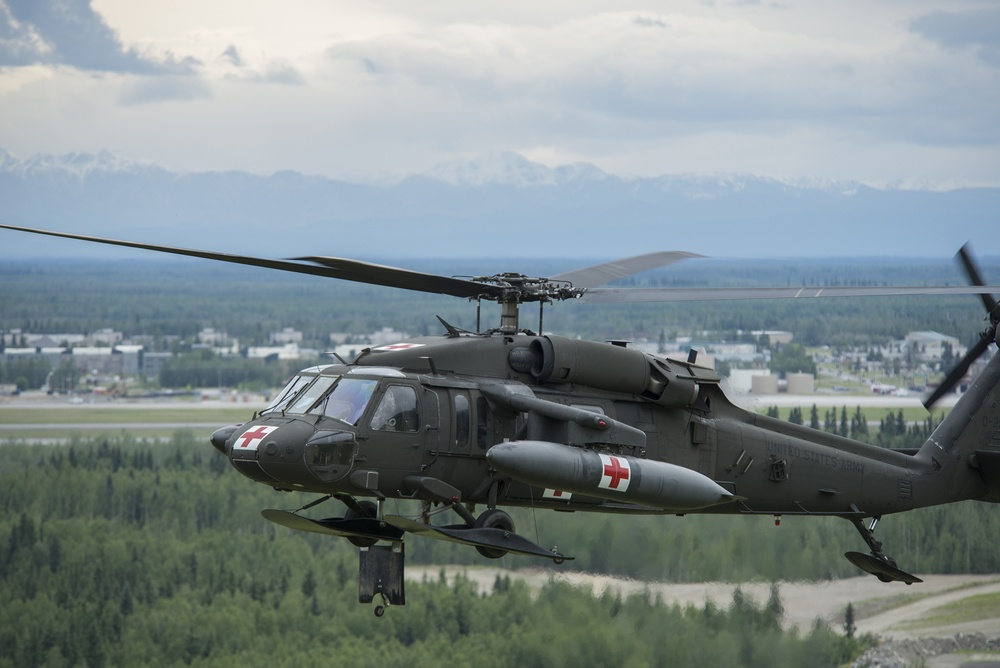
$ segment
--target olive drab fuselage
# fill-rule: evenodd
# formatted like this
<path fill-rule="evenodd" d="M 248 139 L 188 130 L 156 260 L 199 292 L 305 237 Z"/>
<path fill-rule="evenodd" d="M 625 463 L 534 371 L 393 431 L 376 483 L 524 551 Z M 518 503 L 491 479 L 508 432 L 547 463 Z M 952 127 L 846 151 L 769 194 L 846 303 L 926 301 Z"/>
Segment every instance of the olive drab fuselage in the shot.
<path fill-rule="evenodd" d="M 426 337 L 365 351 L 352 365 L 336 364 L 304 370 L 277 396 L 273 405 L 247 423 L 231 429 L 224 442 L 215 441 L 241 473 L 280 490 L 388 498 L 424 498 L 425 490 L 413 480 L 438 479 L 459 491 L 462 502 L 590 511 L 652 513 L 701 512 L 875 516 L 987 494 L 985 482 L 971 466 L 961 467 L 953 485 L 931 484 L 939 464 L 928 458 L 889 450 L 758 415 L 735 406 L 724 394 L 717 373 L 692 363 L 659 358 L 626 347 L 546 336 L 492 334 Z M 549 443 L 612 455 L 635 477 L 656 461 L 702 474 L 731 495 L 701 507 L 683 504 L 676 494 L 637 500 L 612 488 L 599 488 L 600 478 L 574 470 L 569 449 L 545 459 L 531 443 Z M 525 441 L 519 463 L 531 467 L 537 457 L 542 473 L 512 476 L 495 467 L 488 456 L 494 445 Z M 582 411 L 606 417 L 609 425 L 599 429 L 570 418 Z M 993 429 L 993 439 L 1000 444 L 1000 430 Z M 560 415 L 560 408 L 578 412 Z"/>

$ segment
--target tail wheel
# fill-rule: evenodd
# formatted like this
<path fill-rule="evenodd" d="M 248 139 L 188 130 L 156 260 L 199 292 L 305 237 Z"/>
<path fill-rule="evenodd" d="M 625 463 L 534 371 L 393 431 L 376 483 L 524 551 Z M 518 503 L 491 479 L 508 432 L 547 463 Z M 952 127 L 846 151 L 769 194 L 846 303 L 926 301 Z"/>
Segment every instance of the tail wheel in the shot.
<path fill-rule="evenodd" d="M 497 509 L 490 509 L 479 516 L 475 523 L 475 528 L 482 528 L 499 529 L 506 532 L 513 533 L 515 529 L 513 520 L 507 512 Z M 501 558 L 507 554 L 507 550 L 481 546 L 475 547 L 479 553 L 486 558 L 495 559 Z"/>
<path fill-rule="evenodd" d="M 357 502 L 363 512 L 358 512 L 352 508 L 348 508 L 345 514 L 345 519 L 377 518 L 377 506 L 374 502 L 367 500 Z M 349 536 L 348 541 L 359 547 L 370 547 L 374 545 L 378 542 L 377 538 L 364 537 L 360 536 Z"/>

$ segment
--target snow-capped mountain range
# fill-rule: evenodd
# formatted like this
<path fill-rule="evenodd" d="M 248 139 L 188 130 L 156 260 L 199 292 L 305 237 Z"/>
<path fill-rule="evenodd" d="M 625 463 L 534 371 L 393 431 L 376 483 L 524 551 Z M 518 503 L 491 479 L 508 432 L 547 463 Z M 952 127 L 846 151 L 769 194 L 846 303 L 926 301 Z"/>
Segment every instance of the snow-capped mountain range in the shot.
<path fill-rule="evenodd" d="M 549 168 L 515 153 L 489 153 L 470 160 L 448 162 L 388 184 L 353 183 L 287 171 L 264 176 L 240 172 L 175 172 L 153 164 L 126 160 L 108 152 L 18 157 L 0 148 L 0 220 L 4 223 L 267 256 L 290 256 L 314 253 L 355 257 L 566 257 L 611 258 L 676 247 L 713 256 L 744 257 L 834 256 L 946 256 L 970 239 L 981 253 L 1000 254 L 1000 235 L 996 234 L 1000 189 L 965 189 L 946 192 L 878 189 L 855 183 L 809 181 L 789 182 L 749 175 L 666 175 L 649 179 L 611 175 L 586 162 Z M 78 245 L 0 231 L 0 257 L 89 254 Z"/>

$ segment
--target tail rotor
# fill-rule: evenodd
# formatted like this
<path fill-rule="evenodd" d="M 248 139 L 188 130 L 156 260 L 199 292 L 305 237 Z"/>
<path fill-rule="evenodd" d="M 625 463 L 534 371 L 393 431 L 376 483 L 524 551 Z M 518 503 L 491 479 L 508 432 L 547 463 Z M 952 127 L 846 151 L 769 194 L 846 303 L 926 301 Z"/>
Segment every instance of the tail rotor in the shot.
<path fill-rule="evenodd" d="M 989 294 L 983 293 L 979 295 L 987 312 L 986 319 L 989 323 L 987 327 L 981 334 L 980 338 L 939 385 L 922 403 L 928 410 L 943 396 L 951 391 L 967 373 L 972 364 L 986 352 L 991 344 L 998 343 L 997 336 L 998 324 L 1000 324 L 1000 305 L 994 297 Z M 970 246 L 967 242 L 958 252 L 957 256 L 971 284 L 975 286 L 982 286 L 986 285 L 972 256 Z"/>

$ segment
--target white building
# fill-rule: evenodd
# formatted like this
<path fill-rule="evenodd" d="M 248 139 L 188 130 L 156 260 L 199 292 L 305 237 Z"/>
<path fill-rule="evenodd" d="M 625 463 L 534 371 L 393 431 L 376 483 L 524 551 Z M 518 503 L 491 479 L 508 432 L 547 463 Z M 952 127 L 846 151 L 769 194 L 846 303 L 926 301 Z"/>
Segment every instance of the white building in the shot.
<path fill-rule="evenodd" d="M 270 339 L 271 343 L 277 346 L 280 346 L 288 344 L 301 344 L 303 340 L 303 332 L 287 327 L 280 332 L 274 332 L 270 334 Z"/>
<path fill-rule="evenodd" d="M 297 343 L 287 343 L 281 346 L 270 346 L 248 347 L 247 352 L 247 358 L 268 358 L 270 357 L 283 360 L 300 359 L 303 355 Z"/>
<path fill-rule="evenodd" d="M 946 346 L 950 347 L 954 356 L 959 357 L 964 356 L 967 351 L 965 347 L 961 345 L 958 338 L 931 331 L 915 331 L 906 335 L 905 344 L 914 352 L 916 359 L 923 361 L 940 360 Z"/>

